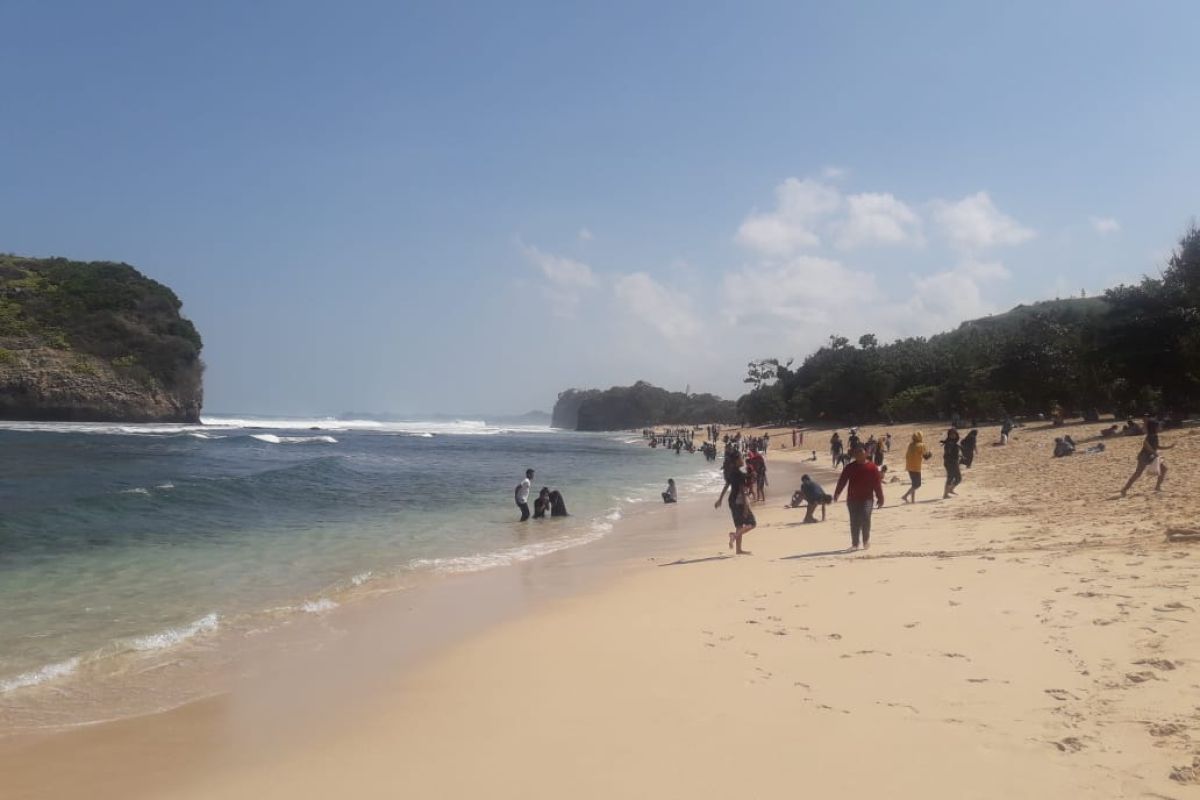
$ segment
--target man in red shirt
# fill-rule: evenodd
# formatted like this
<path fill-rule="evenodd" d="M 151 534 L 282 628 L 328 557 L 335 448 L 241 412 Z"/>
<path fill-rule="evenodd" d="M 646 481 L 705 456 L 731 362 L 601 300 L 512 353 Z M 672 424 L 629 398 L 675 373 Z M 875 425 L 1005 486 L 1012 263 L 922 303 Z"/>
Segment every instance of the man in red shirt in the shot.
<path fill-rule="evenodd" d="M 834 493 L 835 503 L 843 490 L 847 488 L 847 504 L 850 520 L 852 548 L 859 549 L 860 538 L 864 549 L 869 549 L 871 518 L 873 506 L 882 507 L 884 502 L 880 473 L 877 466 L 866 458 L 865 450 L 861 444 L 856 443 L 851 449 L 852 462 L 843 469 Z"/>

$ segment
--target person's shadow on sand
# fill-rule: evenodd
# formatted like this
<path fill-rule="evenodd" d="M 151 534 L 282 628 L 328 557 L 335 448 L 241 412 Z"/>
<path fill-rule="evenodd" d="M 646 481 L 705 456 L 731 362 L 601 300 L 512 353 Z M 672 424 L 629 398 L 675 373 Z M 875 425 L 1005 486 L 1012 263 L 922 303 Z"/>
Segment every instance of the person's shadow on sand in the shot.
<path fill-rule="evenodd" d="M 789 560 L 811 558 L 827 556 L 832 556 L 849 554 L 857 551 L 852 548 L 845 548 L 845 549 L 826 551 L 813 552 L 781 557 L 780 560 Z"/>

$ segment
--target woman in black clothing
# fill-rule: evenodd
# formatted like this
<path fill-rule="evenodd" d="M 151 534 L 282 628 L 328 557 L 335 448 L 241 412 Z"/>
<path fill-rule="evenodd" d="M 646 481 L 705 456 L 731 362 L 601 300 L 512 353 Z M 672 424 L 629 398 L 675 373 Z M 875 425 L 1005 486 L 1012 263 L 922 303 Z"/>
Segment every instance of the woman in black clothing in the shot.
<path fill-rule="evenodd" d="M 958 431 L 954 428 L 949 428 L 946 437 L 942 442 L 943 446 L 943 462 L 946 473 L 946 481 L 943 499 L 947 499 L 957 493 L 953 489 L 962 482 L 961 465 L 960 467 L 962 453 L 960 444 Z"/>
<path fill-rule="evenodd" d="M 552 517 L 564 517 L 569 516 L 562 494 L 559 490 L 551 490 L 548 495 L 550 511 Z"/>
<path fill-rule="evenodd" d="M 969 468 L 971 467 L 977 450 L 977 439 L 978 431 L 973 428 L 962 440 L 960 444 L 961 452 L 961 461 L 963 465 Z"/>
<path fill-rule="evenodd" d="M 1158 474 L 1155 491 L 1160 491 L 1167 473 L 1167 465 L 1159 456 L 1160 450 L 1169 449 L 1174 445 L 1161 445 L 1158 438 L 1159 424 L 1157 420 L 1146 420 L 1146 435 L 1141 449 L 1138 454 L 1136 470 L 1121 490 L 1121 496 L 1124 497 L 1133 484 L 1138 480 L 1146 469 L 1152 465 L 1156 465 Z"/>

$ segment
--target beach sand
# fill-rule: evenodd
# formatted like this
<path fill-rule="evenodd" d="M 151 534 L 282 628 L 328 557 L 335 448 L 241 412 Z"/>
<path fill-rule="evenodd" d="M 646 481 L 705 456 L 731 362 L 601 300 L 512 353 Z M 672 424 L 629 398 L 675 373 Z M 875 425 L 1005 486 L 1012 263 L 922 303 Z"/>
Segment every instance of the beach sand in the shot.
<path fill-rule="evenodd" d="M 789 435 L 773 435 L 768 501 L 755 507 L 760 527 L 745 539 L 750 556 L 734 557 L 726 548 L 729 515 L 709 498 L 683 498 L 679 538 L 656 536 L 648 549 L 605 575 L 432 650 L 395 670 L 377 671 L 337 702 L 320 704 L 321 689 L 279 690 L 253 714 L 222 698 L 161 714 L 0 748 L 5 797 L 315 798 L 320 797 L 793 797 L 797 795 L 911 797 L 1187 797 L 1200 786 L 1200 643 L 1195 624 L 1200 605 L 1200 535 L 1190 536 L 1200 505 L 1200 479 L 1186 467 L 1200 451 L 1200 430 L 1163 433 L 1171 473 L 1161 495 L 1147 476 L 1122 500 L 1116 494 L 1133 467 L 1140 439 L 1106 440 L 1106 453 L 1051 459 L 1051 441 L 1065 429 L 1019 428 L 1009 447 L 994 447 L 996 428 L 980 428 L 981 450 L 956 499 L 941 501 L 941 461 L 935 454 L 916 505 L 898 505 L 908 479 L 885 484 L 888 505 L 875 514 L 871 551 L 850 552 L 845 506 L 831 506 L 827 523 L 801 526 L 802 510 L 783 509 L 803 468 L 833 490 L 825 432 L 807 432 L 805 448 L 792 450 Z M 891 426 L 894 442 L 888 461 L 899 478 L 910 426 Z M 1066 427 L 1082 445 L 1102 424 Z M 922 427 L 934 447 L 941 430 Z M 818 463 L 798 461 L 816 448 Z M 354 657 L 371 661 L 369 646 Z"/>

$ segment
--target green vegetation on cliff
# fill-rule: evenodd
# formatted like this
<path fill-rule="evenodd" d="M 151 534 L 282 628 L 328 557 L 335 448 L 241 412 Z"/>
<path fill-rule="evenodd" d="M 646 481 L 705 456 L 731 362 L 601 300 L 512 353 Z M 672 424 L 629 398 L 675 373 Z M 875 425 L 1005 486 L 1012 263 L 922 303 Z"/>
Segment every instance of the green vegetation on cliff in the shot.
<path fill-rule="evenodd" d="M 59 258 L 39 259 L 0 254 L 0 415 L 11 418 L 126 419 L 198 419 L 201 397 L 201 337 L 191 322 L 180 315 L 181 302 L 173 291 L 126 264 L 106 262 L 77 262 Z"/>
<path fill-rule="evenodd" d="M 751 422 L 832 419 L 856 422 L 878 419 L 911 420 L 958 414 L 974 418 L 994 418 L 1002 414 L 1048 413 L 1057 404 L 1070 414 L 1098 410 L 1127 414 L 1194 410 L 1200 403 L 1200 230 L 1194 227 L 1184 236 L 1161 277 L 1146 277 L 1137 285 L 1112 288 L 1101 297 L 1051 301 L 1020 306 L 1004 314 L 967 322 L 952 332 L 878 345 L 873 334 L 862 335 L 856 348 L 845 337 L 835 336 L 797 367 L 773 359 L 751 362 L 747 381 L 755 388 L 737 401 L 741 416 Z"/>
<path fill-rule="evenodd" d="M 607 390 L 584 390 L 570 389 L 560 393 L 553 412 L 553 424 L 558 427 L 589 431 L 634 429 L 664 424 L 701 424 L 715 422 L 734 422 L 738 418 L 735 404 L 710 394 L 688 394 L 680 392 L 670 392 L 640 380 L 632 386 L 611 388 Z"/>

